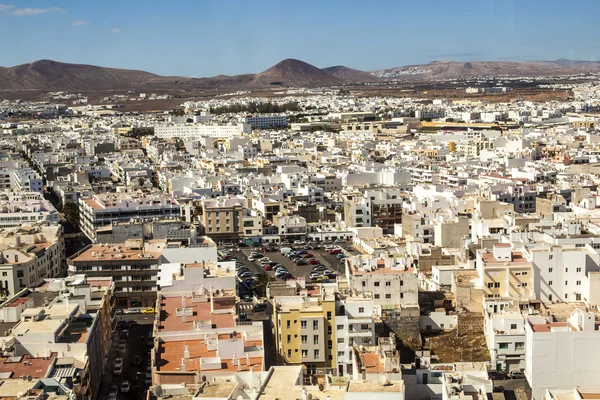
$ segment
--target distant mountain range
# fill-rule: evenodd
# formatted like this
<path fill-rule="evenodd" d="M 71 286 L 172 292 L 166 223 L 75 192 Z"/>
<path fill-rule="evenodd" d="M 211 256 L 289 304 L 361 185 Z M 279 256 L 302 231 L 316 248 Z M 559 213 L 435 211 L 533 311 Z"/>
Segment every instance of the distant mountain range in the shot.
<path fill-rule="evenodd" d="M 492 62 L 471 62 L 437 61 L 422 65 L 414 65 L 392 68 L 370 72 L 361 71 L 342 66 L 334 66 L 321 69 L 299 60 L 287 59 L 260 73 L 229 76 L 220 75 L 208 78 L 196 78 L 161 76 L 143 71 L 108 68 L 81 64 L 71 64 L 48 60 L 41 60 L 8 68 L 0 67 L 0 90 L 43 90 L 54 91 L 58 90 L 77 91 L 133 89 L 144 90 L 160 90 L 230 88 L 234 89 L 281 87 L 307 87 L 334 86 L 346 83 L 376 82 L 388 79 L 399 79 L 415 81 L 426 81 L 436 79 L 452 79 L 475 76 L 532 76 L 569 74 L 600 71 L 600 62 L 576 61 L 562 59 L 551 61 L 508 62 L 504 61 Z"/>

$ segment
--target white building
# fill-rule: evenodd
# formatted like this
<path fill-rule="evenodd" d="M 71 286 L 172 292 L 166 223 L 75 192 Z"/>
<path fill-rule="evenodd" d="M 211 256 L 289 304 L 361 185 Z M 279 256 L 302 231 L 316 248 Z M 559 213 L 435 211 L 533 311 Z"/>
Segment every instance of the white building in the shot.
<path fill-rule="evenodd" d="M 490 362 L 493 369 L 500 371 L 519 371 L 525 368 L 525 319 L 518 307 L 512 307 L 512 300 L 493 300 L 484 300 L 484 332 L 487 344 L 490 354 Z"/>
<path fill-rule="evenodd" d="M 37 192 L 2 192 L 0 195 L 0 228 L 12 227 L 35 223 L 46 222 L 52 224 L 57 224 L 60 220 L 60 216 L 58 212 L 50 202 L 44 199 L 41 193 Z"/>
<path fill-rule="evenodd" d="M 580 309 L 575 309 L 570 315 L 567 322 L 548 322 L 542 317 L 531 317 L 525 325 L 525 375 L 532 389 L 532 396 L 534 400 L 542 399 L 547 390 L 568 390 L 578 386 L 597 386 L 600 373 L 600 332 L 594 314 Z"/>
<path fill-rule="evenodd" d="M 12 186 L 15 191 L 29 191 L 34 192 L 43 193 L 43 180 L 36 171 L 31 168 L 23 168 L 12 171 Z"/>
<path fill-rule="evenodd" d="M 337 353 L 334 357 L 337 363 L 337 370 L 340 376 L 346 375 L 352 373 L 353 355 L 353 346 L 361 346 L 366 345 L 371 346 L 375 344 L 375 319 L 381 315 L 381 311 L 380 307 L 376 307 L 372 299 L 366 296 L 346 298 L 336 303 L 336 315 L 335 319 L 336 327 L 336 337 L 337 341 L 336 346 Z"/>
<path fill-rule="evenodd" d="M 288 123 L 288 118 L 284 115 L 261 115 L 257 116 L 245 117 L 242 121 L 253 128 L 261 129 L 277 127 L 287 127 Z"/>
<path fill-rule="evenodd" d="M 174 138 L 189 139 L 197 139 L 200 137 L 225 138 L 240 136 L 251 133 L 251 126 L 243 123 L 232 125 L 211 125 L 189 124 L 168 124 L 156 125 L 154 128 L 156 137 L 166 139 Z"/>

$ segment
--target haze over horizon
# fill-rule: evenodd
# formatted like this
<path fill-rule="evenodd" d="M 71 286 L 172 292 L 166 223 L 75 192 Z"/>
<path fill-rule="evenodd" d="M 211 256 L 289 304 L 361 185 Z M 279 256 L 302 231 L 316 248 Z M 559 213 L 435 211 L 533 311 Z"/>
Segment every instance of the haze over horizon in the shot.
<path fill-rule="evenodd" d="M 443 60 L 466 61 L 516 61 L 568 59 L 590 61 L 600 60 L 596 44 L 600 38 L 595 17 L 600 9 L 600 2 L 581 0 L 567 3 L 555 1 L 532 1 L 524 3 L 515 0 L 482 2 L 467 0 L 450 4 L 443 1 L 414 2 L 356 1 L 322 3 L 310 0 L 300 6 L 293 2 L 257 1 L 250 6 L 242 0 L 222 3 L 216 1 L 150 2 L 133 1 L 129 2 L 78 3 L 58 0 L 53 2 L 29 1 L 0 4 L 0 33 L 11 40 L 6 42 L 1 66 L 8 67 L 43 59 L 127 69 L 138 69 L 162 75 L 194 76 L 202 77 L 260 72 L 287 58 L 299 59 L 321 68 L 338 65 L 367 71 Z M 569 29 L 556 29 L 568 25 Z"/>

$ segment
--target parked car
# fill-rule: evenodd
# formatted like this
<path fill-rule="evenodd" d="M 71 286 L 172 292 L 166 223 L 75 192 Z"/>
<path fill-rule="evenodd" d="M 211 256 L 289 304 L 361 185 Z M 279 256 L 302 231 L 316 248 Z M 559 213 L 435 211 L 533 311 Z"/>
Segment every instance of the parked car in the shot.
<path fill-rule="evenodd" d="M 292 279 L 294 279 L 293 275 L 289 273 L 287 273 L 279 277 L 281 279 L 285 281 Z"/>
<path fill-rule="evenodd" d="M 343 253 L 339 253 L 341 254 L 338 254 L 336 258 L 340 260 L 345 259 L 343 258 L 347 258 L 347 256 Z"/>
<path fill-rule="evenodd" d="M 265 271 L 269 271 L 273 270 L 273 267 L 269 264 L 267 264 L 263 266 L 263 270 Z"/>
<path fill-rule="evenodd" d="M 504 380 L 509 379 L 508 375 L 506 373 L 499 371 L 490 370 L 489 372 L 488 370 L 488 379 L 495 380 Z"/>
<path fill-rule="evenodd" d="M 509 376 L 513 379 L 524 379 L 525 377 L 524 372 L 522 371 L 511 371 L 509 374 Z"/>
<path fill-rule="evenodd" d="M 241 278 L 248 278 L 253 276 L 253 273 L 249 271 L 245 272 L 244 272 L 238 276 Z"/>
<path fill-rule="evenodd" d="M 304 265 L 308 265 L 307 261 L 301 259 L 299 260 L 298 260 L 294 263 L 297 263 L 295 264 L 299 266 Z"/>
<path fill-rule="evenodd" d="M 325 281 L 329 282 L 329 277 L 327 275 L 323 275 L 319 277 L 316 280 L 316 282 L 323 283 L 325 283 Z"/>
<path fill-rule="evenodd" d="M 304 259 L 309 259 L 314 257 L 312 253 L 306 253 L 301 255 L 301 257 Z"/>
<path fill-rule="evenodd" d="M 128 380 L 125 380 L 121 382 L 120 391 L 123 393 L 128 393 L 130 389 L 130 384 Z"/>
<path fill-rule="evenodd" d="M 309 278 L 312 280 L 314 280 L 322 276 L 322 274 L 320 272 L 314 271 L 310 273 Z"/>
<path fill-rule="evenodd" d="M 114 366 L 113 374 L 117 376 L 122 374 L 123 360 L 122 358 L 116 358 Z"/>
<path fill-rule="evenodd" d="M 267 306 L 266 303 L 259 303 L 255 305 L 254 306 L 252 309 L 253 312 L 263 312 L 267 310 Z"/>
<path fill-rule="evenodd" d="M 151 307 L 149 308 L 147 308 L 142 311 L 143 314 L 155 314 L 155 309 Z"/>
<path fill-rule="evenodd" d="M 308 265 L 319 265 L 320 263 L 320 261 L 316 259 L 313 258 L 313 259 L 308 260 Z"/>
<path fill-rule="evenodd" d="M 111 385 L 108 396 L 108 400 L 117 400 L 118 396 L 118 392 L 119 390 L 117 385 Z"/>
<path fill-rule="evenodd" d="M 115 315 L 123 315 L 123 310 L 121 309 L 116 309 L 115 311 Z"/>
<path fill-rule="evenodd" d="M 131 308 L 127 310 L 127 314 L 132 315 L 137 315 L 141 314 L 141 310 L 138 308 Z"/>
<path fill-rule="evenodd" d="M 332 277 L 336 276 L 336 273 L 334 271 L 327 269 L 323 271 L 323 274 Z"/>
<path fill-rule="evenodd" d="M 313 271 L 321 271 L 321 272 L 326 270 L 326 267 L 322 265 L 318 265 L 318 266 L 313 267 Z"/>
<path fill-rule="evenodd" d="M 307 254 L 309 252 L 306 250 L 301 250 L 296 253 L 299 255 Z"/>
<path fill-rule="evenodd" d="M 306 243 L 302 240 L 296 240 L 292 243 L 296 245 L 302 245 Z"/>
<path fill-rule="evenodd" d="M 335 248 L 330 250 L 329 249 L 328 253 L 334 255 L 342 253 L 342 249 L 338 248 Z"/>

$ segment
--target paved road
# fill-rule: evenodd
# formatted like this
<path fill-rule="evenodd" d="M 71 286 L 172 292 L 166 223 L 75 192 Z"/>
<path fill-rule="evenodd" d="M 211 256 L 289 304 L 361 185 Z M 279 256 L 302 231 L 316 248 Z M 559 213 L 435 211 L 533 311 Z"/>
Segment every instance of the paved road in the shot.
<path fill-rule="evenodd" d="M 138 384 L 141 390 L 140 399 L 144 397 L 146 389 L 144 382 L 146 369 L 149 364 L 147 352 L 150 348 L 148 344 L 148 338 L 150 337 L 154 315 L 124 315 L 116 316 L 117 320 L 133 320 L 137 322 L 135 325 L 131 326 L 129 335 L 127 339 L 127 344 L 125 354 L 118 351 L 118 345 L 122 338 L 121 331 L 117 329 L 114 333 L 113 340 L 110 350 L 106 369 L 106 373 L 103 377 L 100 392 L 97 399 L 107 399 L 110 388 L 113 384 L 119 386 L 123 380 L 128 380 L 131 385 Z M 117 357 L 123 358 L 123 374 L 120 376 L 113 376 L 114 364 Z M 133 359 L 137 354 L 141 359 L 141 364 L 137 366 L 133 365 Z M 133 399 L 134 397 L 129 394 L 125 394 L 119 393 L 119 399 Z"/>

